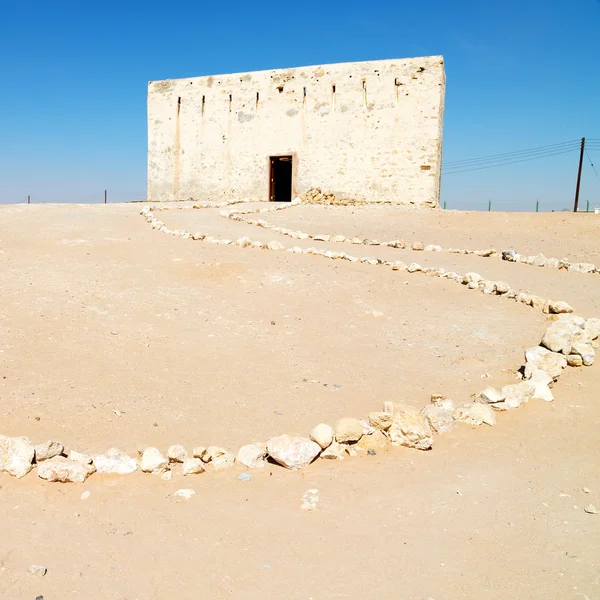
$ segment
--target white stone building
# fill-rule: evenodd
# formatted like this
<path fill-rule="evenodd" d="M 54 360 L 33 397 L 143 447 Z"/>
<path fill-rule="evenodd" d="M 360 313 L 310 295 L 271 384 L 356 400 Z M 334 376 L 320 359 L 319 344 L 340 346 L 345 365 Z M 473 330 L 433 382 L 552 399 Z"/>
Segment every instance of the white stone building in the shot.
<path fill-rule="evenodd" d="M 252 199 L 287 201 L 311 188 L 317 187 L 345 198 L 381 201 L 437 207 L 439 203 L 445 83 L 444 63 L 441 55 L 419 58 L 360 62 L 150 82 L 148 93 L 148 201 Z"/>

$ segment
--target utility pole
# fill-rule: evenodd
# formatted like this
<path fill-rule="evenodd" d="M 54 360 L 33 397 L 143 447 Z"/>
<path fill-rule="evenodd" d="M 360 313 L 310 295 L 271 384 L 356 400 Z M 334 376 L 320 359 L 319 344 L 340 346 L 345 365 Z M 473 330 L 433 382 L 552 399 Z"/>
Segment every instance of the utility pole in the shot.
<path fill-rule="evenodd" d="M 107 204 L 107 190 L 104 190 L 104 203 Z"/>
<path fill-rule="evenodd" d="M 581 140 L 581 146 L 579 164 L 577 180 L 573 212 L 578 212 L 578 206 L 580 187 L 582 168 L 585 146 L 585 136 Z"/>

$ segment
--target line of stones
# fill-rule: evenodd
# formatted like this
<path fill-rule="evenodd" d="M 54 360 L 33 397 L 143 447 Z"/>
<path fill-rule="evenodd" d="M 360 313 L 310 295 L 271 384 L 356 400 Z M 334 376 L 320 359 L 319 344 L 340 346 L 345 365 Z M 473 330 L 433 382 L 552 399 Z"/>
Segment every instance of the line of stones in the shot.
<path fill-rule="evenodd" d="M 0 436 L 0 471 L 21 478 L 37 466 L 37 476 L 48 481 L 83 483 L 93 472 L 127 474 L 136 471 L 159 474 L 166 479 L 172 478 L 174 465 L 181 464 L 182 475 L 195 475 L 209 470 L 218 471 L 230 468 L 236 463 L 250 469 L 264 467 L 269 460 L 291 469 L 299 469 L 307 466 L 318 457 L 338 460 L 364 452 L 373 454 L 389 445 L 427 450 L 433 447 L 434 433 L 440 434 L 453 430 L 457 421 L 475 425 L 495 425 L 495 412 L 516 408 L 532 399 L 554 400 L 551 388 L 567 366 L 576 367 L 593 365 L 600 334 L 600 319 L 585 319 L 572 314 L 572 309 L 564 302 L 546 301 L 543 307 L 546 312 L 551 312 L 551 323 L 544 333 L 540 345 L 525 350 L 525 364 L 521 370 L 522 382 L 506 385 L 499 390 L 488 387 L 474 397 L 472 402 L 456 407 L 451 399 L 438 394 L 432 395 L 430 404 L 420 410 L 394 402 L 385 402 L 382 411 L 370 413 L 367 419 L 343 418 L 333 427 L 324 423 L 317 425 L 307 437 L 284 435 L 273 437 L 265 444 L 259 443 L 247 444 L 234 453 L 216 446 L 194 448 L 190 456 L 182 445 L 170 446 L 165 456 L 155 447 L 140 448 L 138 460 L 116 448 L 94 456 L 72 450 L 66 453 L 62 443 L 52 440 L 34 446 L 28 438 Z M 209 241 L 206 237 L 196 237 L 168 229 L 153 216 L 151 208 L 146 207 L 140 212 L 154 228 L 176 235 Z M 472 289 L 481 288 L 475 273 L 462 279 Z M 284 248 L 265 245 L 260 247 L 280 250 Z"/>
<path fill-rule="evenodd" d="M 276 211 L 297 206 L 303 202 L 297 197 L 293 202 L 272 209 L 220 211 L 220 216 L 233 220 L 271 230 L 282 235 L 301 240 L 306 239 L 325 242 L 345 243 L 368 246 L 380 246 L 418 251 L 473 255 L 484 257 L 501 258 L 506 261 L 525 264 L 540 267 L 546 267 L 582 273 L 600 273 L 594 264 L 571 262 L 567 259 L 548 258 L 540 253 L 534 256 L 522 256 L 514 250 L 505 250 L 500 253 L 493 248 L 478 250 L 446 248 L 433 244 L 426 245 L 422 242 L 418 241 L 411 244 L 402 240 L 380 241 L 356 236 L 352 237 L 342 235 L 312 234 L 300 231 L 294 231 L 284 227 L 275 226 L 262 219 L 246 218 L 245 215 Z M 197 207 L 209 207 L 204 204 Z"/>

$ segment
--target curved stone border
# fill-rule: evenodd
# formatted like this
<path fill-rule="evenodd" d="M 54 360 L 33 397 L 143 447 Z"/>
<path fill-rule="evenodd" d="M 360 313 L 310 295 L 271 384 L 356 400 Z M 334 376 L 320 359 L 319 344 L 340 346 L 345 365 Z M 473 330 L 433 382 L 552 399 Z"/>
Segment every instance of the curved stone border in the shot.
<path fill-rule="evenodd" d="M 511 410 L 527 402 L 531 398 L 552 401 L 554 397 L 551 388 L 567 367 L 591 366 L 595 359 L 595 349 L 599 347 L 600 319 L 574 316 L 568 303 L 549 300 L 544 302 L 536 296 L 513 292 L 515 299 L 553 314 L 539 346 L 526 350 L 521 382 L 505 385 L 500 391 L 489 387 L 474 396 L 472 402 L 456 407 L 452 400 L 438 394 L 432 395 L 430 404 L 421 410 L 391 402 L 385 402 L 382 411 L 369 413 L 367 419 L 343 418 L 333 427 L 323 423 L 316 426 L 307 437 L 295 437 L 286 434 L 272 438 L 265 444 L 248 444 L 241 447 L 235 454 L 224 448 L 213 446 L 194 448 L 191 456 L 182 445 L 171 445 L 165 456 L 155 447 L 140 448 L 138 460 L 115 448 L 94 456 L 72 450 L 67 454 L 62 444 L 52 440 L 34 446 L 28 438 L 0 436 L 0 471 L 21 478 L 37 466 L 37 476 L 48 481 L 83 483 L 93 472 L 127 474 L 139 470 L 172 478 L 174 465 L 181 464 L 182 475 L 196 475 L 208 470 L 219 471 L 232 467 L 236 462 L 249 469 L 265 467 L 267 459 L 293 470 L 306 467 L 318 457 L 337 460 L 363 453 L 373 454 L 389 445 L 428 450 L 432 448 L 435 434 L 442 434 L 453 429 L 457 420 L 473 425 L 494 425 L 496 421 L 495 411 Z M 472 272 L 464 276 L 453 273 L 451 278 L 443 269 L 424 269 L 415 263 L 405 268 L 410 273 L 421 272 L 441 277 L 448 277 L 489 294 L 510 295 L 510 286 L 501 282 L 491 282 Z M 286 248 L 278 242 L 254 242 L 245 236 L 234 243 L 239 246 L 307 253 L 375 264 L 383 264 L 399 271 L 399 261 L 351 257 L 342 253 L 312 249 Z M 230 244 L 234 242 L 179 230 L 171 230 L 152 215 L 154 208 L 146 207 L 140 212 L 154 229 L 187 239 Z"/>
<path fill-rule="evenodd" d="M 312 239 L 316 241 L 342 243 L 369 246 L 380 246 L 417 251 L 434 252 L 443 252 L 455 254 L 475 255 L 481 257 L 501 258 L 506 261 L 525 264 L 538 267 L 546 267 L 584 273 L 600 273 L 600 269 L 591 263 L 573 263 L 566 259 L 549 258 L 540 253 L 535 256 L 524 256 L 511 249 L 498 252 L 493 248 L 479 250 L 446 248 L 433 244 L 426 245 L 419 241 L 410 244 L 401 239 L 381 242 L 377 240 L 352 236 L 308 233 L 300 231 L 294 231 L 284 227 L 275 226 L 261 219 L 244 218 L 244 215 L 272 212 L 303 204 L 298 197 L 291 203 L 280 207 L 244 211 L 234 210 L 221 212 L 220 216 L 252 225 L 271 230 L 294 239 Z"/>

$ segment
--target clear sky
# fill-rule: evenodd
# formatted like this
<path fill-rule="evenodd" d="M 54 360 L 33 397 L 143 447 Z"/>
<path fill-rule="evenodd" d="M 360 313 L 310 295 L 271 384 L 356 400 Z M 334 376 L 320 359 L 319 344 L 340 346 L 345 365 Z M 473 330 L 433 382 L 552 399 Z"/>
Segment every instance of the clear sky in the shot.
<path fill-rule="evenodd" d="M 0 203 L 20 202 L 30 193 L 34 202 L 102 202 L 105 187 L 112 202 L 145 198 L 146 162 L 146 82 L 153 80 L 337 62 L 444 54 L 447 78 L 443 161 L 453 161 L 570 141 L 583 136 L 600 139 L 600 0 L 508 0 L 500 2 L 365 0 L 228 2 L 129 0 L 93 2 L 65 0 L 0 0 Z M 544 211 L 572 206 L 578 158 L 577 150 L 558 156 L 486 170 L 446 175 L 442 184 L 442 199 L 451 208 L 486 208 L 489 199 L 497 210 L 532 210 L 538 198 Z M 581 200 L 600 205 L 600 182 L 585 159 Z M 589 152 L 600 174 L 600 144 Z"/>

